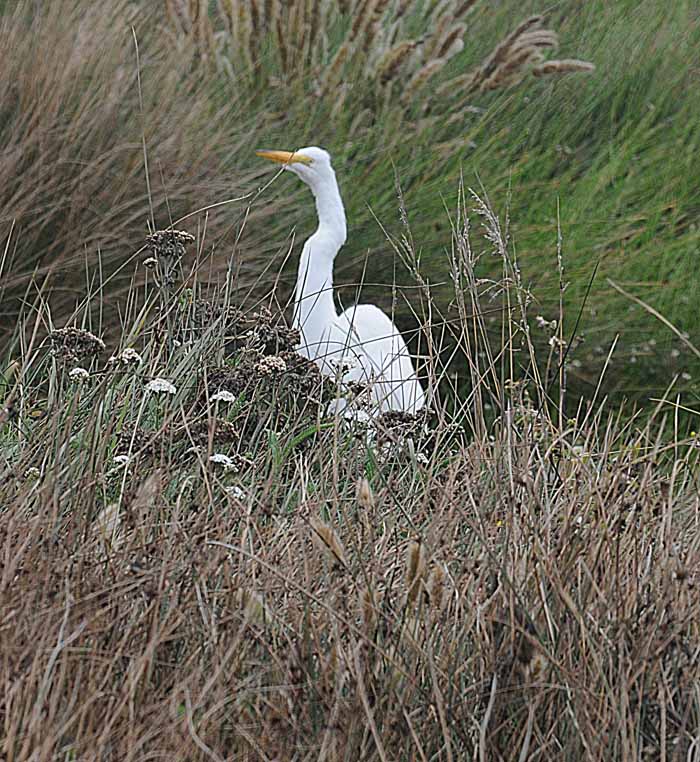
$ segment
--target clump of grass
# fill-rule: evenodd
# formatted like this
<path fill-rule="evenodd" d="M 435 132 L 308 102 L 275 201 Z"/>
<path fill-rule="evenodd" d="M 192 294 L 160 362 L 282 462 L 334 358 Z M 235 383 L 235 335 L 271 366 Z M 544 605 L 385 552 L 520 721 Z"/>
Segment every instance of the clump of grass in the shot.
<path fill-rule="evenodd" d="M 450 361 L 430 339 L 419 370 L 433 389 L 431 419 L 387 447 L 369 427 L 331 414 L 312 388 L 287 395 L 292 359 L 236 388 L 224 382 L 254 355 L 256 364 L 279 358 L 279 346 L 265 337 L 287 335 L 271 309 L 247 318 L 229 301 L 230 288 L 180 301 L 178 287 L 147 296 L 175 313 L 163 337 L 159 311 L 147 308 L 125 332 L 140 361 L 105 363 L 80 385 L 59 385 L 49 341 L 28 343 L 4 395 L 19 399 L 18 415 L 2 421 L 0 436 L 0 608 L 7 613 L 0 642 L 4 755 L 9 759 L 48 757 L 289 758 L 303 754 L 328 759 L 481 758 L 524 759 L 534 755 L 602 759 L 693 757 L 700 714 L 695 679 L 699 638 L 697 495 L 698 442 L 679 435 L 670 393 L 642 423 L 603 403 L 582 405 L 572 418 L 561 415 L 560 372 L 545 378 L 546 363 L 528 332 L 531 299 L 507 244 L 507 227 L 483 199 L 463 193 L 453 220 L 452 269 L 459 320 L 444 321 L 467 360 L 471 393 L 458 399 Z M 485 223 L 478 235 L 503 264 L 501 280 L 484 279 L 470 220 L 474 215 Z M 33 421 L 25 412 L 48 386 L 56 391 L 47 416 Z M 498 344 L 488 330 L 487 317 L 496 304 L 506 326 Z M 169 379 L 174 393 L 145 392 L 154 378 Z M 440 319 L 436 310 L 422 329 L 434 338 Z M 403 253 L 409 263 L 418 259 L 407 233 Z M 331 397 L 339 390 L 316 377 Z"/>
<path fill-rule="evenodd" d="M 100 303 L 85 325 L 98 333 L 118 328 L 134 270 L 135 256 L 148 227 L 154 232 L 156 218 L 164 226 L 194 207 L 242 194 L 251 177 L 227 174 L 235 138 L 225 114 L 210 109 L 209 95 L 201 86 L 202 76 L 189 69 L 163 34 L 163 19 L 154 4 L 112 0 L 100 7 L 78 0 L 43 5 L 11 3 L 0 14 L 0 28 L 5 48 L 5 63 L 0 74 L 0 97 L 2 101 L 0 179 L 2 189 L 0 289 L 3 316 L 0 338 L 3 348 L 24 305 L 51 296 L 52 311 L 58 325 L 68 324 L 84 297 Z M 223 236 L 236 216 L 225 219 L 212 213 L 206 223 L 212 238 Z M 257 117 L 251 113 L 236 120 L 243 135 L 248 117 L 257 125 Z M 91 286 L 98 281 L 109 298 L 96 298 Z M 151 163 L 144 168 L 143 138 Z M 137 59 L 134 34 L 141 54 Z"/>
<path fill-rule="evenodd" d="M 476 93 L 513 86 L 532 74 L 539 76 L 592 71 L 592 64 L 554 61 L 544 68 L 545 50 L 558 47 L 557 33 L 544 27 L 544 17 L 537 15 L 526 19 L 501 41 L 492 54 L 473 72 L 444 77 L 440 89 L 427 87 L 468 44 L 476 45 L 476 2 L 421 3 L 414 0 L 397 3 L 361 0 L 345 3 L 310 3 L 304 0 L 283 3 L 217 2 L 213 14 L 207 1 L 201 0 L 186 4 L 166 0 L 165 7 L 174 34 L 190 43 L 191 50 L 217 71 L 235 72 L 236 84 L 260 94 L 272 85 L 277 90 L 289 90 L 294 99 L 303 91 L 306 98 L 325 100 L 333 122 L 349 109 L 353 116 L 350 133 L 363 127 L 364 116 L 371 112 L 375 119 L 390 112 L 392 125 L 401 114 L 455 112 L 446 94 L 459 99 L 462 106 Z"/>

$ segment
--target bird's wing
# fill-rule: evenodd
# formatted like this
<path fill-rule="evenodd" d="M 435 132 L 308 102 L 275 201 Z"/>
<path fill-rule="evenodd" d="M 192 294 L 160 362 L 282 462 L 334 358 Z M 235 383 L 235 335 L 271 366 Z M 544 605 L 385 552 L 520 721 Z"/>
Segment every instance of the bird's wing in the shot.
<path fill-rule="evenodd" d="M 338 316 L 339 327 L 346 331 L 348 350 L 362 357 L 363 368 L 369 379 L 373 379 L 376 395 L 383 409 L 403 410 L 409 412 L 415 412 L 423 407 L 425 403 L 423 388 L 417 378 L 413 363 L 404 340 L 398 329 L 384 312 L 374 305 L 356 305 L 346 310 Z"/>

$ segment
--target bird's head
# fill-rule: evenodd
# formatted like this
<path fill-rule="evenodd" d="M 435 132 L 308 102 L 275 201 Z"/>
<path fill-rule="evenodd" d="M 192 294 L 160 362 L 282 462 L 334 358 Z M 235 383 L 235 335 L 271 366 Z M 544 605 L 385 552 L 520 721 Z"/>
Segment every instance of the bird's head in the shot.
<path fill-rule="evenodd" d="M 334 176 L 329 153 L 321 148 L 313 146 L 312 147 L 302 148 L 292 152 L 279 150 L 256 150 L 257 155 L 268 160 L 281 164 L 285 170 L 292 172 L 313 189 L 328 179 Z"/>

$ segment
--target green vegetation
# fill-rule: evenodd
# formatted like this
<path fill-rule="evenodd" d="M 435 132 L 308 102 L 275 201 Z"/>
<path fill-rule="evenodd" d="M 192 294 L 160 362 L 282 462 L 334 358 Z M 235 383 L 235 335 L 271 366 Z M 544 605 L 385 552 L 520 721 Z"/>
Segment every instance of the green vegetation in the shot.
<path fill-rule="evenodd" d="M 330 4 L 324 28 L 295 55 L 281 60 L 278 28 L 256 21 L 257 36 L 245 32 L 247 16 L 226 21 L 227 3 L 212 3 L 208 17 L 196 3 L 135 4 L 115 0 L 95 13 L 78 0 L 65 0 L 30 18 L 21 7 L 2 19 L 8 64 L 0 75 L 3 215 L 7 252 L 2 261 L 2 306 L 8 319 L 16 315 L 20 296 L 33 302 L 45 275 L 51 272 L 52 303 L 59 325 L 69 317 L 77 294 L 119 268 L 120 275 L 107 282 L 106 312 L 93 318 L 110 323 L 134 272 L 133 256 L 152 208 L 158 225 L 225 199 L 244 198 L 195 217 L 214 249 L 206 277 L 225 271 L 232 256 L 240 295 L 267 293 L 284 261 L 292 230 L 308 231 L 313 214 L 306 192 L 283 178 L 256 197 L 266 175 L 253 156 L 254 147 L 323 144 L 333 152 L 348 209 L 351 237 L 336 267 L 348 301 L 362 276 L 364 294 L 387 305 L 384 284 L 413 282 L 386 242 L 376 221 L 398 231 L 395 175 L 401 184 L 424 277 L 432 283 L 434 300 L 447 317 L 450 293 L 446 254 L 449 220 L 461 174 L 468 186 L 485 189 L 497 209 L 510 213 L 512 238 L 526 283 L 533 284 L 547 320 L 558 313 L 557 217 L 562 233 L 568 315 L 575 317 L 596 264 L 600 266 L 578 328 L 584 339 L 570 377 L 577 390 L 590 395 L 612 341 L 620 335 L 605 390 L 644 399 L 664 389 L 671 371 L 686 374 L 678 386 L 692 392 L 700 366 L 666 327 L 613 288 L 608 277 L 652 306 L 693 339 L 695 312 L 690 288 L 698 246 L 698 93 L 692 61 L 700 43 L 696 8 L 689 2 L 562 2 L 549 16 L 545 25 L 560 34 L 559 57 L 592 60 L 596 73 L 533 78 L 527 61 L 520 86 L 479 92 L 464 87 L 463 72 L 476 72 L 508 31 L 541 6 L 534 2 L 483 7 L 477 2 L 464 17 L 464 50 L 453 49 L 445 66 L 408 98 L 412 79 L 436 45 L 426 44 L 385 82 L 388 32 L 377 32 L 366 55 L 361 47 L 338 68 L 334 62 L 362 9 L 351 4 Z M 436 27 L 425 20 L 433 4 L 414 2 L 403 17 L 397 40 L 415 41 Z M 141 112 L 131 23 L 140 42 L 143 107 Z M 150 156 L 151 200 L 145 182 L 141 141 L 142 126 Z M 281 303 L 291 291 L 294 257 L 278 283 Z M 410 308 L 398 303 L 399 321 L 411 328 Z M 52 58 L 31 52 L 50 45 Z M 292 45 L 294 25 L 282 24 Z"/>
<path fill-rule="evenodd" d="M 700 632 L 697 428 L 694 275 L 699 246 L 698 146 L 700 14 L 692 2 L 562 0 L 541 19 L 539 2 L 185 0 L 0 3 L 4 56 L 0 74 L 0 233 L 0 555 L 0 755 L 4 759 L 325 759 L 694 759 L 700 716 L 696 679 Z M 254 148 L 290 148 L 323 144 L 333 155 L 349 216 L 350 238 L 335 267 L 343 303 L 361 295 L 394 313 L 417 355 L 433 404 L 424 418 L 388 414 L 368 424 L 329 415 L 330 400 L 363 392 L 325 378 L 295 351 L 298 338 L 282 316 L 293 285 L 298 245 L 314 224 L 309 192 L 255 160 Z"/>

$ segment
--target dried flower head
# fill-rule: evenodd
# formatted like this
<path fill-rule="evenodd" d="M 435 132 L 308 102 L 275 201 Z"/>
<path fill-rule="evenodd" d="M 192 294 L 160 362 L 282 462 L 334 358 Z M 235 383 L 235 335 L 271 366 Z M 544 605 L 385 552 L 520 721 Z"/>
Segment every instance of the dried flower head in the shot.
<path fill-rule="evenodd" d="M 65 327 L 53 331 L 50 335 L 52 353 L 56 358 L 68 363 L 73 363 L 94 357 L 106 349 L 103 341 L 89 331 L 73 327 Z"/>
<path fill-rule="evenodd" d="M 157 231 L 147 236 L 146 241 L 148 247 L 156 261 L 155 264 L 162 259 L 166 260 L 170 263 L 178 262 L 184 255 L 186 251 L 186 244 L 194 242 L 194 236 L 184 231 L 174 230 L 170 229 Z"/>
<path fill-rule="evenodd" d="M 146 386 L 146 390 L 158 394 L 167 394 L 174 395 L 177 391 L 176 387 L 169 381 L 163 378 L 157 377 L 149 382 Z"/>

